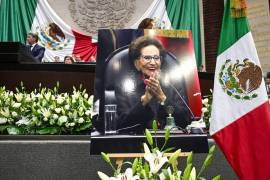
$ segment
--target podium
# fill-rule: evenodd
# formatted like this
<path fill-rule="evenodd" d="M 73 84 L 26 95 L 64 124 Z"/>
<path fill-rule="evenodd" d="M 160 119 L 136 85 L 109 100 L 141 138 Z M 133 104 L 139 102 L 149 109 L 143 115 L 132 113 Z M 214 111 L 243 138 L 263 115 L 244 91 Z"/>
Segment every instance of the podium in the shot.
<path fill-rule="evenodd" d="M 0 42 L 0 63 L 39 63 L 30 53 L 29 49 L 23 44 L 19 42 Z"/>
<path fill-rule="evenodd" d="M 146 142 L 146 137 L 143 135 L 112 135 L 110 136 L 95 136 L 91 137 L 90 150 L 90 155 L 100 155 L 101 152 L 108 153 L 143 153 L 143 143 Z M 180 149 L 184 152 L 203 153 L 208 153 L 208 143 L 206 134 L 180 134 L 178 135 L 170 135 L 170 138 L 167 143 L 166 147 L 175 147 L 176 149 Z M 160 135 L 154 136 L 153 134 L 153 139 L 157 138 L 158 147 L 162 147 L 164 140 L 164 135 Z"/>
<path fill-rule="evenodd" d="M 115 158 L 119 169 L 122 165 L 125 158 L 129 158 L 144 157 L 143 148 L 143 143 L 146 142 L 146 137 L 143 135 L 112 135 L 110 136 L 95 136 L 91 137 L 90 146 L 90 155 L 100 155 L 102 151 L 107 154 L 111 158 Z M 171 134 L 169 139 L 165 148 L 174 147 L 176 148 L 172 151 L 175 151 L 180 148 L 182 153 L 178 156 L 184 157 L 189 155 L 191 151 L 194 153 L 208 153 L 208 142 L 206 134 L 185 134 L 173 135 Z M 157 139 L 158 148 L 163 146 L 164 140 L 164 135 L 152 135 L 153 139 Z M 165 153 L 164 156 L 171 156 L 173 153 Z"/>

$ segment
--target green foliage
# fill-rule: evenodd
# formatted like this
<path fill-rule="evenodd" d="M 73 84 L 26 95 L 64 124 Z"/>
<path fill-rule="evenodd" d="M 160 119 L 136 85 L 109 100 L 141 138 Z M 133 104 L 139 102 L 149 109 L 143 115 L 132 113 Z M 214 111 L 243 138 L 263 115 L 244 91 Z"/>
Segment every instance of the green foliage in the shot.
<path fill-rule="evenodd" d="M 209 152 L 198 174 L 196 176 L 196 170 L 192 163 L 193 157 L 192 151 L 188 156 L 186 162 L 186 167 L 182 173 L 178 169 L 178 160 L 182 151 L 179 149 L 170 155 L 169 159 L 164 155 L 164 151 L 159 151 L 159 147 L 155 147 L 155 143 L 153 141 L 152 135 L 149 130 L 145 129 L 147 142 L 151 145 L 151 149 L 144 143 L 144 150 L 145 152 L 144 156 L 144 160 L 141 158 L 135 158 L 133 163 L 129 163 L 131 167 L 127 168 L 124 172 L 120 173 L 120 168 L 116 170 L 112 164 L 110 160 L 108 155 L 102 152 L 101 155 L 105 162 L 106 162 L 113 168 L 114 174 L 115 179 L 139 179 L 156 180 L 160 179 L 167 180 L 206 180 L 202 175 L 205 171 L 210 165 L 212 160 L 215 149 L 215 146 L 212 146 L 209 150 Z M 103 180 L 108 179 L 113 179 L 102 173 L 98 172 L 99 177 Z M 164 138 L 166 143 L 170 137 L 167 130 Z M 221 176 L 217 176 L 212 179 L 219 180 Z"/>
<path fill-rule="evenodd" d="M 5 87 L 0 87 L 0 134 L 37 134 L 41 135 L 48 134 L 80 134 L 86 131 L 89 131 L 92 126 L 91 120 L 92 104 L 92 97 L 87 94 L 85 89 L 80 86 L 80 90 L 77 90 L 74 86 L 72 94 L 59 92 L 59 81 L 53 89 L 43 87 L 40 83 L 38 88 L 28 93 L 22 82 L 17 88 L 15 92 L 7 90 Z"/>

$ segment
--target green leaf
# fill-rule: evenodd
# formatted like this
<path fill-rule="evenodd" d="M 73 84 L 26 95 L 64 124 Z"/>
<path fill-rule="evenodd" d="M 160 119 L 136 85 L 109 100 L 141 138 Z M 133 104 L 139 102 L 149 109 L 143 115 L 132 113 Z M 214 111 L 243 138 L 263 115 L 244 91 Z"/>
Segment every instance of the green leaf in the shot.
<path fill-rule="evenodd" d="M 214 180 L 220 180 L 222 178 L 220 177 L 222 176 L 218 175 L 213 178 L 211 179 Z"/>
<path fill-rule="evenodd" d="M 144 170 L 147 178 L 148 177 L 149 177 L 150 168 L 148 164 L 146 162 L 144 165 Z"/>
<path fill-rule="evenodd" d="M 162 172 L 165 178 L 165 180 L 169 179 L 168 180 L 170 179 L 169 174 L 167 169 L 162 169 Z"/>
<path fill-rule="evenodd" d="M 14 127 L 8 127 L 7 130 L 8 134 L 13 135 L 15 135 L 22 134 L 21 129 L 13 126 Z"/>
<path fill-rule="evenodd" d="M 192 163 L 193 155 L 192 151 L 189 155 L 188 155 L 186 164 L 188 165 L 188 164 Z"/>
<path fill-rule="evenodd" d="M 57 134 L 59 131 L 59 129 L 55 127 L 44 127 L 46 128 L 41 128 L 36 131 L 36 133 L 41 135 L 50 134 Z"/>
<path fill-rule="evenodd" d="M 149 130 L 147 129 L 145 130 L 147 141 L 152 147 L 153 144 L 153 139 L 151 134 Z"/>
<path fill-rule="evenodd" d="M 153 120 L 152 125 L 153 130 L 156 131 L 158 129 L 157 125 L 157 121 L 155 120 Z"/>
<path fill-rule="evenodd" d="M 229 91 L 227 91 L 227 94 L 230 96 L 233 94 Z"/>
<path fill-rule="evenodd" d="M 85 123 L 79 127 L 75 129 L 75 131 L 80 132 L 81 131 L 85 131 L 83 130 L 89 129 L 90 130 L 91 125 L 92 127 L 92 123 L 91 122 L 87 122 Z"/>
<path fill-rule="evenodd" d="M 175 149 L 174 147 L 169 147 L 171 148 L 167 148 L 162 152 L 165 153 L 169 152 Z"/>
<path fill-rule="evenodd" d="M 104 161 L 108 163 L 110 163 L 111 162 L 109 157 L 106 153 L 102 152 L 101 151 L 101 155 Z"/>
<path fill-rule="evenodd" d="M 213 154 L 215 150 L 216 146 L 214 145 L 213 144 L 209 150 L 209 154 Z"/>
<path fill-rule="evenodd" d="M 138 162 L 138 158 L 135 158 L 132 165 L 132 170 L 134 176 L 137 170 Z"/>
<path fill-rule="evenodd" d="M 181 152 L 181 150 L 179 149 L 176 151 L 175 151 L 169 159 L 168 162 L 169 164 L 173 164 L 177 159 L 179 156 Z"/>
<path fill-rule="evenodd" d="M 208 154 L 205 160 L 202 168 L 203 168 L 203 170 L 207 169 L 211 163 L 212 161 L 213 154 Z"/>
<path fill-rule="evenodd" d="M 165 137 L 165 141 L 169 141 L 168 140 L 170 137 L 170 129 L 168 128 L 166 128 Z"/>
<path fill-rule="evenodd" d="M 188 164 L 185 169 L 184 172 L 183 176 L 183 180 L 189 180 L 190 175 L 192 167 L 192 164 Z"/>
<path fill-rule="evenodd" d="M 254 94 L 250 97 L 255 98 L 259 95 L 255 94 Z"/>
<path fill-rule="evenodd" d="M 7 129 L 8 128 L 12 126 L 8 125 L 2 125 L 1 124 L 0 129 L 1 134 L 5 134 L 4 133 Z"/>
<path fill-rule="evenodd" d="M 206 178 L 202 177 L 198 177 L 197 180 L 208 180 Z"/>

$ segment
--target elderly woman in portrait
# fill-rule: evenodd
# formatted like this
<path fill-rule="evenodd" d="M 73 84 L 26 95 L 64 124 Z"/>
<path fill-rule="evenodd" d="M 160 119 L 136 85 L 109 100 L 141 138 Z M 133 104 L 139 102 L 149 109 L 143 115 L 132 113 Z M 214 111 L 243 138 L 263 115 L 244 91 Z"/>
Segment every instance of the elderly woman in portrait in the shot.
<path fill-rule="evenodd" d="M 163 47 L 158 40 L 144 36 L 138 38 L 131 43 L 129 47 L 129 57 L 134 69 L 129 75 L 129 77 L 123 77 L 116 86 L 115 91 L 117 102 L 118 121 L 117 124 L 118 129 L 120 129 L 134 126 L 136 131 L 142 132 L 146 128 L 151 127 L 152 121 L 157 120 L 159 124 L 160 128 L 164 128 L 168 114 L 167 110 L 168 106 L 173 107 L 174 111 L 172 115 L 175 117 L 176 125 L 182 128 L 186 127 L 190 118 L 188 110 L 179 96 L 168 84 L 166 85 L 161 81 L 163 74 L 163 68 L 166 69 L 166 63 L 163 58 L 166 55 Z M 185 87 L 182 87 L 182 90 L 178 90 L 185 98 Z"/>

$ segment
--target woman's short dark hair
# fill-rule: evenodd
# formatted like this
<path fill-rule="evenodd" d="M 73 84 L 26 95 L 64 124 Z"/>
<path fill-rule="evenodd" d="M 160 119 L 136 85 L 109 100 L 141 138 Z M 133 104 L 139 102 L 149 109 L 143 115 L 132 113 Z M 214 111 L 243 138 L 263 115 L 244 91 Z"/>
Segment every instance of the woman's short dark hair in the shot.
<path fill-rule="evenodd" d="M 129 56 L 130 60 L 134 62 L 136 60 L 141 56 L 141 50 L 145 47 L 151 45 L 152 45 L 158 48 L 160 53 L 160 56 L 163 57 L 165 52 L 163 47 L 159 41 L 153 38 L 147 36 L 143 36 L 138 38 L 134 40 L 133 40 L 129 46 Z"/>
<path fill-rule="evenodd" d="M 143 19 L 140 23 L 138 27 L 138 29 L 152 29 L 153 27 L 153 25 L 154 19 L 150 18 L 147 18 Z"/>
<path fill-rule="evenodd" d="M 65 56 L 64 59 L 64 63 L 66 60 L 66 58 L 71 58 L 69 59 L 73 62 L 71 63 L 75 63 L 74 59 L 72 58 L 74 57 L 69 56 Z"/>

